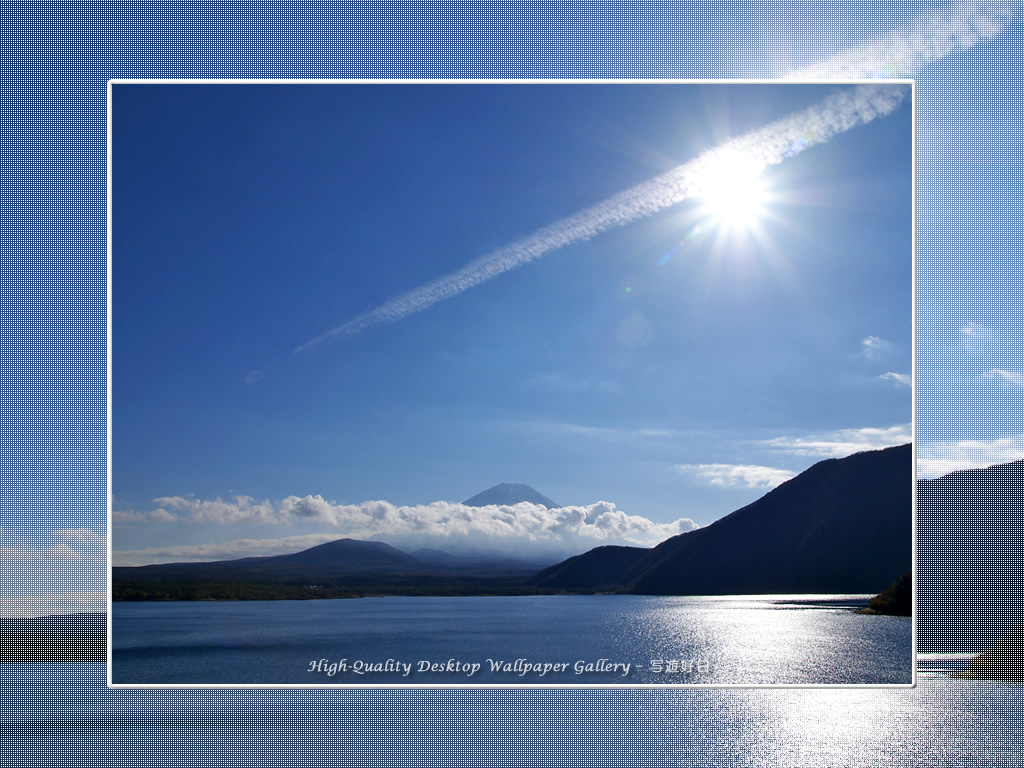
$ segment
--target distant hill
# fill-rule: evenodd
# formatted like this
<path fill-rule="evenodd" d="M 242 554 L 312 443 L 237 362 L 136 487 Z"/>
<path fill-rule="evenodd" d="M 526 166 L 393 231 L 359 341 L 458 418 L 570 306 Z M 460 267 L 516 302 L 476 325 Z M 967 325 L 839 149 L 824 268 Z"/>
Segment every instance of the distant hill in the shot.
<path fill-rule="evenodd" d="M 219 561 L 159 564 L 135 567 L 116 567 L 112 569 L 112 592 L 114 601 L 193 600 L 252 600 L 344 598 L 371 595 L 460 595 L 537 593 L 535 589 L 526 587 L 526 581 L 543 563 L 506 559 L 460 557 L 438 550 L 417 550 L 417 558 L 380 541 L 342 539 L 290 554 Z"/>
<path fill-rule="evenodd" d="M 958 471 L 933 480 L 922 480 L 918 486 L 918 647 L 921 652 L 976 652 L 993 644 L 1006 631 L 1024 620 L 1024 475 L 1024 460 L 978 469 Z"/>
<path fill-rule="evenodd" d="M 273 556 L 251 557 L 218 561 L 157 564 L 130 568 L 119 567 L 113 568 L 114 576 L 130 574 L 151 579 L 174 579 L 181 578 L 213 580 L 271 576 L 277 578 L 292 573 L 312 577 L 323 574 L 355 571 L 414 570 L 423 566 L 409 555 L 383 542 L 355 540 L 346 538 L 326 543 L 295 553 Z"/>
<path fill-rule="evenodd" d="M 501 483 L 462 502 L 464 505 L 478 507 L 493 505 L 513 505 L 518 503 L 527 502 L 544 506 L 550 509 L 555 509 L 561 506 L 537 491 L 528 485 Z"/>
<path fill-rule="evenodd" d="M 625 553 L 602 547 L 550 568 L 534 577 L 547 588 L 589 590 L 596 581 L 634 594 L 665 594 L 879 593 L 912 566 L 913 468 L 910 444 L 819 462 L 751 504 L 703 528 L 675 536 L 638 557 L 636 552 Z"/>
<path fill-rule="evenodd" d="M 313 547 L 293 554 L 264 559 L 262 565 L 273 569 L 314 568 L 376 569 L 417 568 L 420 564 L 415 558 L 383 542 L 358 540 L 345 538 Z"/>

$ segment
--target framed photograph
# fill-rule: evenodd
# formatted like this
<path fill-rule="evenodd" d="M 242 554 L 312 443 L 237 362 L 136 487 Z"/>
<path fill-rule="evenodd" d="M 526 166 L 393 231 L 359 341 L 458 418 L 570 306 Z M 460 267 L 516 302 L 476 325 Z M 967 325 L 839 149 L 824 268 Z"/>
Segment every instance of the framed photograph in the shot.
<path fill-rule="evenodd" d="M 112 685 L 704 686 L 913 684 L 915 666 L 912 603 L 914 461 L 912 447 L 914 82 L 112 82 L 109 87 L 112 311 Z"/>

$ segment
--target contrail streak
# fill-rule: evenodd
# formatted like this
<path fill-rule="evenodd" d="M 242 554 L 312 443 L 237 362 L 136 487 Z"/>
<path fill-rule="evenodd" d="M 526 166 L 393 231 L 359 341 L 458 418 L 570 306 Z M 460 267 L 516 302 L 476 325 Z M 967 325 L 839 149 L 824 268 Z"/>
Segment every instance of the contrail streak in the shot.
<path fill-rule="evenodd" d="M 812 146 L 826 142 L 836 135 L 891 113 L 904 101 L 910 91 L 909 85 L 860 85 L 834 93 L 821 103 L 719 146 L 672 170 L 626 190 L 606 200 L 553 223 L 519 240 L 478 258 L 460 269 L 397 297 L 299 346 L 294 352 L 302 352 L 332 339 L 354 336 L 373 326 L 396 322 L 553 251 L 651 215 L 700 193 L 703 185 L 714 176 L 716 168 L 738 156 L 759 168 L 771 166 Z"/>
<path fill-rule="evenodd" d="M 1002 33 L 1019 8 L 1020 2 L 981 3 L 961 2 L 919 15 L 912 22 L 864 45 L 857 46 L 809 66 L 784 74 L 782 80 L 875 78 L 880 77 L 911 77 L 923 67 L 941 60 L 953 53 L 970 49 L 982 40 L 994 37 Z"/>
<path fill-rule="evenodd" d="M 832 95 L 821 104 L 732 141 L 658 177 L 623 192 L 607 200 L 547 226 L 526 237 L 479 258 L 459 270 L 399 296 L 299 346 L 295 352 L 307 350 L 333 338 L 350 337 L 376 325 L 395 322 L 559 248 L 584 240 L 654 213 L 699 193 L 700 179 L 729 153 L 739 152 L 753 156 L 763 169 L 811 146 L 825 142 L 837 134 L 892 112 L 905 97 L 906 89 L 880 86 L 862 86 Z M 1019 8 L 1020 2 L 983 3 L 961 2 L 917 16 L 910 24 L 899 28 L 878 39 L 790 73 L 782 79 L 794 80 L 913 76 L 920 68 L 1002 33 Z"/>

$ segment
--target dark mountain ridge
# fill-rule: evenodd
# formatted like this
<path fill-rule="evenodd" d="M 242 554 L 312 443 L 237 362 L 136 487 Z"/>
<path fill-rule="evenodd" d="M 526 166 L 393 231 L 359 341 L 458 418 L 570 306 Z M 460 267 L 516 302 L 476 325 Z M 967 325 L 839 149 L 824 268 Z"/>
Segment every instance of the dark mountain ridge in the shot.
<path fill-rule="evenodd" d="M 203 563 L 177 563 L 113 569 L 114 599 L 267 599 L 271 597 L 335 597 L 374 594 L 509 594 L 610 591 L 659 594 L 878 593 L 911 567 L 913 463 L 910 445 L 822 461 L 752 503 L 706 527 L 668 539 L 653 549 L 616 546 L 599 547 L 537 572 L 536 566 L 458 557 L 436 550 L 421 550 L 417 558 L 380 541 L 337 540 L 292 554 Z M 473 497 L 487 503 L 501 494 L 524 501 L 522 487 L 505 485 Z"/>
<path fill-rule="evenodd" d="M 622 575 L 652 550 L 648 548 L 607 545 L 595 548 L 545 569 L 536 574 L 529 580 L 531 585 L 556 589 L 569 589 L 591 591 L 619 591 L 622 587 Z"/>
<path fill-rule="evenodd" d="M 991 645 L 1011 627 L 1024 621 L 1024 537 L 1024 460 L 982 468 L 956 471 L 935 479 L 921 480 L 918 486 L 918 559 L 917 563 L 918 645 L 921 652 L 976 652 Z"/>
<path fill-rule="evenodd" d="M 651 550 L 625 553 L 599 548 L 541 572 L 530 582 L 539 587 L 586 591 L 599 581 L 603 588 L 642 594 L 878 593 L 909 568 L 912 560 L 913 478 L 912 450 L 910 444 L 819 462 L 756 501 L 703 528 L 672 537 Z"/>

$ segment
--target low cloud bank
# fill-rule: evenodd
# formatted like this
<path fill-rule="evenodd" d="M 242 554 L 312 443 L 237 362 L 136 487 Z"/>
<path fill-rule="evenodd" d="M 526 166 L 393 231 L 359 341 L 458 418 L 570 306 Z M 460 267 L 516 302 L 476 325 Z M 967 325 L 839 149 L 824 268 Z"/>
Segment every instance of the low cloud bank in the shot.
<path fill-rule="evenodd" d="M 227 559 L 258 554 L 279 554 L 341 537 L 382 540 L 404 549 L 430 547 L 457 553 L 484 553 L 514 557 L 558 557 L 579 553 L 603 544 L 653 546 L 670 537 L 699 527 L 690 519 L 682 518 L 670 523 L 657 523 L 641 516 L 627 514 L 609 502 L 550 509 L 530 503 L 476 507 L 441 500 L 427 505 L 397 506 L 385 501 L 369 501 L 358 504 L 335 504 L 318 495 L 290 496 L 277 504 L 242 496 L 227 501 L 169 497 L 153 500 L 158 506 L 149 512 L 115 513 L 114 520 L 236 524 L 247 523 L 274 525 L 309 523 L 330 528 L 332 533 L 262 542 L 248 538 L 227 544 L 145 550 L 115 553 L 116 564 L 139 564 L 146 555 L 144 562 Z M 292 548 L 275 551 L 274 541 L 289 544 Z"/>

